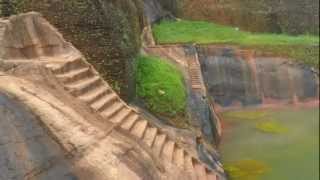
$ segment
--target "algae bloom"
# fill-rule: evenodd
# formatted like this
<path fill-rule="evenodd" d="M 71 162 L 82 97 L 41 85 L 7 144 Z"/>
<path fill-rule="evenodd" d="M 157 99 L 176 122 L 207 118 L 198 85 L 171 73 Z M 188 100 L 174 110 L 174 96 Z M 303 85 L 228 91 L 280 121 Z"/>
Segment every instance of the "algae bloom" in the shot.
<path fill-rule="evenodd" d="M 273 122 L 261 122 L 256 125 L 256 128 L 261 131 L 267 133 L 273 133 L 275 134 L 288 132 L 288 129 L 280 124 L 281 123 Z"/>
<path fill-rule="evenodd" d="M 236 162 L 228 164 L 225 166 L 225 170 L 226 170 L 231 180 L 257 180 L 259 177 L 260 176 L 266 173 L 269 169 L 269 168 L 265 163 L 255 160 L 241 160 Z"/>

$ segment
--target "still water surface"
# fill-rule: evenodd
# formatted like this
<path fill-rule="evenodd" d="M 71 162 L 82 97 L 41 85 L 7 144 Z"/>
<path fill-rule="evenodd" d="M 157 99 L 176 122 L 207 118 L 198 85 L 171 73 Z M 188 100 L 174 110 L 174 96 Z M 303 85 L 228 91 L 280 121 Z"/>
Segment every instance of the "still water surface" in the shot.
<path fill-rule="evenodd" d="M 273 110 L 250 110 L 232 111 L 223 113 L 224 121 L 224 134 L 220 151 L 222 154 L 223 161 L 233 180 L 319 180 L 319 108 L 299 109 L 291 109 Z"/>

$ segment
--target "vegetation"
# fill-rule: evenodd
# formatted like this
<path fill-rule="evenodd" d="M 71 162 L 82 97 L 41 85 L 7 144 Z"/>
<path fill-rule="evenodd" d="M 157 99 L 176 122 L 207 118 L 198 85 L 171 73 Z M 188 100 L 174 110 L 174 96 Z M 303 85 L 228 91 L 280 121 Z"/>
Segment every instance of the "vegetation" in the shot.
<path fill-rule="evenodd" d="M 167 116 L 172 117 L 181 114 L 185 114 L 186 102 L 186 92 L 183 80 L 181 73 L 175 67 L 164 60 L 157 57 L 147 56 L 140 56 L 137 58 L 136 69 L 136 73 L 137 95 L 145 100 L 146 104 L 150 110 L 156 113 Z"/>
<path fill-rule="evenodd" d="M 271 116 L 271 115 L 272 114 L 267 111 L 257 110 L 254 110 L 250 111 L 231 111 L 223 113 L 223 117 L 227 119 L 231 119 L 239 121 L 240 120 L 245 120 L 250 121 L 255 123 L 255 128 L 261 132 L 277 134 L 280 133 L 284 133 L 288 131 L 288 129 L 280 124 L 281 123 L 278 123 L 279 120 Z"/>
<path fill-rule="evenodd" d="M 282 34 L 258 34 L 241 31 L 237 28 L 229 27 L 207 22 L 181 20 L 183 21 L 162 21 L 161 23 L 154 26 L 154 34 L 157 42 L 162 44 L 183 43 L 213 44 L 228 44 L 237 45 L 244 48 L 252 48 L 262 52 L 268 52 L 302 61 L 310 65 L 319 66 L 319 36 L 306 35 L 294 36 Z"/>
<path fill-rule="evenodd" d="M 269 122 L 262 122 L 257 124 L 256 127 L 259 130 L 266 133 L 274 133 L 272 134 L 284 133 L 288 131 L 288 129 L 284 127 L 280 124 L 276 122 L 271 121 Z"/>
<path fill-rule="evenodd" d="M 231 180 L 257 180 L 260 175 L 262 175 L 268 171 L 268 166 L 261 162 L 256 160 L 243 160 L 228 164 L 225 165 L 225 169 L 228 174 L 229 175 Z"/>

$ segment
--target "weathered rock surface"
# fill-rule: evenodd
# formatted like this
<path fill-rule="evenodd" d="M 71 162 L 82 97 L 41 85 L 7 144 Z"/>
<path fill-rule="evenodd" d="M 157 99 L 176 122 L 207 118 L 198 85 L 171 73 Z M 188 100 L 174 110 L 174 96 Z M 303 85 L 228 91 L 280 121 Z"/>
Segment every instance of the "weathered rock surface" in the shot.
<path fill-rule="evenodd" d="M 59 146 L 47 133 L 42 127 L 38 117 L 35 116 L 24 107 L 20 103 L 4 94 L 0 94 L 0 173 L 0 180 L 22 179 L 31 178 L 37 175 L 38 179 L 49 180 L 61 179 L 62 180 L 73 179 L 75 176 L 72 171 L 71 164 L 66 160 L 65 155 Z"/>
<path fill-rule="evenodd" d="M 22 101 L 34 115 L 29 118 L 24 110 L 17 109 L 13 109 L 9 106 L 4 108 L 4 112 L 9 111 L 17 115 L 13 117 L 6 113 L 1 119 L 1 130 L 5 135 L 1 142 L 5 146 L 1 146 L 1 157 L 4 158 L 1 164 L 1 172 L 2 180 L 21 179 L 65 179 L 69 180 L 80 179 L 111 179 L 115 180 L 122 179 L 159 179 L 157 172 L 151 162 L 148 169 L 144 169 L 148 161 L 139 147 L 135 147 L 135 143 L 115 132 L 111 132 L 111 129 L 99 128 L 92 125 L 80 114 L 58 99 L 53 96 L 47 91 L 35 86 L 31 83 L 23 80 L 8 76 L 0 76 L 0 91 L 11 94 L 19 105 Z M 10 123 L 12 127 L 10 132 L 3 130 L 8 127 Z M 91 117 L 90 121 L 98 121 Z M 134 164 L 129 162 L 134 160 Z M 18 114 L 24 113 L 22 116 Z"/>
<path fill-rule="evenodd" d="M 0 25 L 0 59 L 5 60 L 21 60 L 38 59 L 47 57 L 64 56 L 77 52 L 70 44 L 66 42 L 63 38 L 40 14 L 36 13 L 31 13 L 18 16 L 14 16 L 10 17 L 10 19 L 2 21 Z"/>
<path fill-rule="evenodd" d="M 152 24 L 161 20 L 165 18 L 169 18 L 171 16 L 169 12 L 163 9 L 159 1 L 155 0 L 144 0 L 144 14 L 147 19 L 148 24 Z"/>
<path fill-rule="evenodd" d="M 0 138 L 0 143 L 5 145 L 8 140 L 13 142 L 12 146 L 0 146 L 0 153 L 5 153 L 16 146 L 15 139 L 29 145 L 25 150 L 21 149 L 22 155 L 14 154 L 15 158 L 7 158 L 3 160 L 5 165 L 2 166 L 2 158 L 5 154 L 0 154 L 0 169 L 7 170 L 0 177 L 12 179 L 70 179 L 97 180 L 108 179 L 112 180 L 133 179 L 163 180 L 190 179 L 197 180 L 208 179 L 212 180 L 223 179 L 223 171 L 220 166 L 213 168 L 199 160 L 199 156 L 196 152 L 195 147 L 190 147 L 193 151 L 186 150 L 178 140 L 147 119 L 144 115 L 124 103 L 108 84 L 101 78 L 99 74 L 70 43 L 66 43 L 58 32 L 37 13 L 28 13 L 0 21 L 3 31 L 0 41 L 1 43 L 7 37 L 5 44 L 1 44 L 0 52 L 3 56 L 0 60 L 0 86 L 1 98 L 6 106 L 0 112 L 6 116 L 0 116 L 1 134 L 4 133 L 4 139 Z M 7 114 L 8 111 L 18 114 L 25 111 L 19 109 L 15 110 L 7 104 L 15 103 L 23 109 L 27 109 L 31 117 L 25 122 L 16 126 L 11 124 L 12 129 L 23 136 L 19 139 L 11 134 L 15 132 L 2 131 L 2 129 L 10 127 L 8 121 L 20 122 L 22 117 Z M 40 146 L 37 142 L 33 143 L 33 137 L 39 132 L 48 142 Z M 25 50 L 30 44 L 31 55 L 22 53 L 17 57 L 11 50 L 12 46 L 18 52 Z M 62 164 L 42 164 L 45 160 L 61 160 Z M 32 132 L 24 130 L 29 128 L 27 121 L 32 121 L 32 128 L 39 128 Z M 51 151 L 43 148 L 47 145 L 53 147 Z M 29 144 L 24 136 L 32 137 Z M 46 53 L 46 45 L 53 49 Z M 19 167 L 13 168 L 7 167 L 6 165 L 16 165 Z M 44 152 L 38 154 L 38 146 Z M 40 29 L 33 31 L 35 27 Z"/>
<path fill-rule="evenodd" d="M 208 88 L 209 93 L 219 105 L 226 107 L 242 105 L 244 106 L 253 105 L 284 103 L 295 104 L 305 102 L 318 100 L 319 96 L 319 74 L 310 67 L 293 63 L 292 61 L 284 58 L 261 55 L 255 54 L 255 52 L 250 50 L 243 50 L 233 47 L 200 46 L 198 49 L 203 74 Z"/>

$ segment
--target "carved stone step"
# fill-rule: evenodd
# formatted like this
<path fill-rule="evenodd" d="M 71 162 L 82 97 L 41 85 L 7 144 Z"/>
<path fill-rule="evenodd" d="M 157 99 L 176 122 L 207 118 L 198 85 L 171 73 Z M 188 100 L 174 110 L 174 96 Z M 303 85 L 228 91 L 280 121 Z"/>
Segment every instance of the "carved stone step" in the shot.
<path fill-rule="evenodd" d="M 158 131 L 158 129 L 154 127 L 148 127 L 146 131 L 145 136 L 144 135 L 143 141 L 150 147 L 152 146 Z"/>
<path fill-rule="evenodd" d="M 173 158 L 173 155 L 175 147 L 175 142 L 174 142 L 170 140 L 166 141 L 168 142 L 165 142 L 162 152 L 162 157 L 168 162 L 172 162 Z"/>
<path fill-rule="evenodd" d="M 63 74 L 56 75 L 57 78 L 61 79 L 61 83 L 62 82 L 66 84 L 78 81 L 87 77 L 91 77 L 95 75 L 91 72 L 89 67 L 84 67 L 84 68 L 73 70 Z"/>
<path fill-rule="evenodd" d="M 202 89 L 202 86 L 200 85 L 192 85 L 192 88 L 195 89 Z"/>
<path fill-rule="evenodd" d="M 199 162 L 195 162 L 194 165 L 194 169 L 196 173 L 197 177 L 198 180 L 207 180 L 206 168 L 201 164 Z"/>
<path fill-rule="evenodd" d="M 140 139 L 141 138 L 142 138 L 146 130 L 148 123 L 146 120 L 140 120 L 138 121 L 137 121 L 131 131 L 131 135 L 132 134 Z"/>
<path fill-rule="evenodd" d="M 115 102 L 112 106 L 106 107 L 106 109 L 104 109 L 101 113 L 102 116 L 108 120 L 110 120 L 110 118 L 124 107 L 124 104 L 122 102 L 118 101 L 119 102 Z"/>
<path fill-rule="evenodd" d="M 67 72 L 71 70 L 83 68 L 84 67 L 88 67 L 88 66 L 84 61 L 83 63 L 82 58 L 76 58 L 75 60 L 69 61 L 64 64 L 59 66 L 53 67 L 51 69 L 54 74 L 62 74 Z"/>
<path fill-rule="evenodd" d="M 201 84 L 201 81 L 199 80 L 192 80 L 190 81 L 194 84 Z"/>
<path fill-rule="evenodd" d="M 184 160 L 185 152 L 182 148 L 177 147 L 177 149 L 176 147 L 174 153 L 173 158 L 173 162 L 178 166 L 182 168 L 184 168 L 184 162 L 185 164 Z"/>
<path fill-rule="evenodd" d="M 93 104 L 93 103 L 101 98 L 109 92 L 110 92 L 110 90 L 107 86 L 101 85 L 102 86 L 98 86 L 94 89 L 78 97 L 81 100 L 85 102 L 90 105 Z"/>
<path fill-rule="evenodd" d="M 133 111 L 130 115 L 124 122 L 121 126 L 121 128 L 126 130 L 130 131 L 130 130 L 138 119 L 139 119 L 139 116 L 137 114 L 133 114 Z"/>
<path fill-rule="evenodd" d="M 156 137 L 152 147 L 155 156 L 160 156 L 160 154 L 162 150 L 164 144 L 167 137 L 165 134 L 158 134 Z"/>
<path fill-rule="evenodd" d="M 126 107 L 125 107 L 120 110 L 122 111 L 119 111 L 112 119 L 111 117 L 111 122 L 116 123 L 114 124 L 118 124 L 125 120 L 129 115 L 130 114 L 132 110 Z"/>
<path fill-rule="evenodd" d="M 70 91 L 71 91 L 72 95 L 76 96 L 76 97 L 86 93 L 90 90 L 93 89 L 103 82 L 101 80 L 98 76 L 93 76 L 95 77 L 85 79 L 72 84 L 65 85 L 66 88 Z"/>
<path fill-rule="evenodd" d="M 201 83 L 197 81 L 198 82 L 194 82 L 194 81 L 190 83 L 193 85 L 200 85 L 201 87 Z"/>
<path fill-rule="evenodd" d="M 110 106 L 113 102 L 117 100 L 117 95 L 113 93 L 108 93 L 110 94 L 106 94 L 102 97 L 91 104 L 91 106 L 94 110 L 98 111 L 102 111 L 100 110 L 107 108 L 107 106 Z"/>
<path fill-rule="evenodd" d="M 191 156 L 187 155 L 185 158 L 185 169 L 188 173 L 188 176 L 189 174 L 191 180 L 197 180 L 197 176 L 194 169 L 193 164 L 193 158 Z"/>

